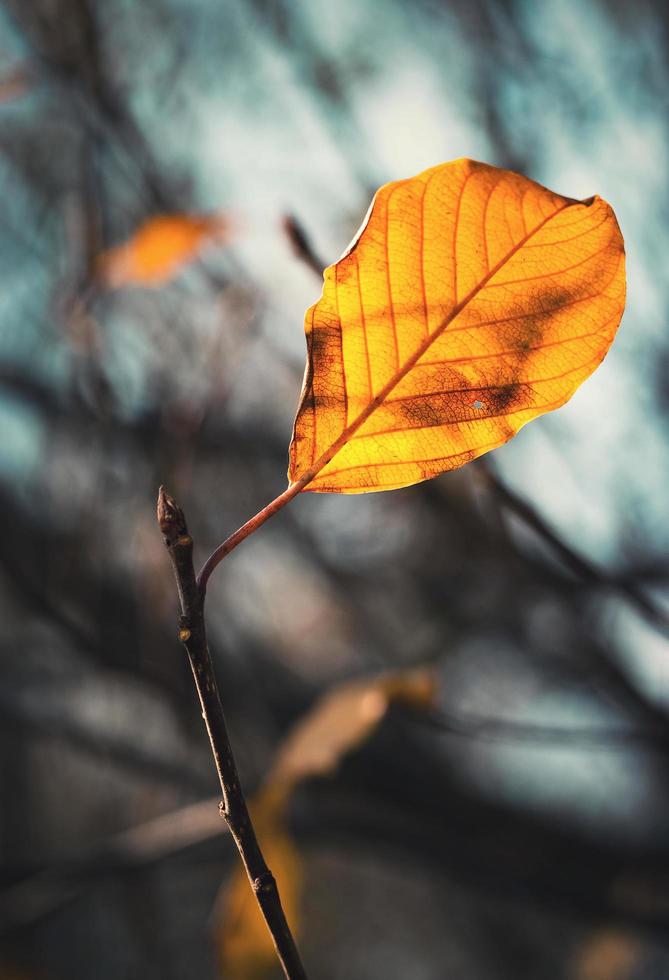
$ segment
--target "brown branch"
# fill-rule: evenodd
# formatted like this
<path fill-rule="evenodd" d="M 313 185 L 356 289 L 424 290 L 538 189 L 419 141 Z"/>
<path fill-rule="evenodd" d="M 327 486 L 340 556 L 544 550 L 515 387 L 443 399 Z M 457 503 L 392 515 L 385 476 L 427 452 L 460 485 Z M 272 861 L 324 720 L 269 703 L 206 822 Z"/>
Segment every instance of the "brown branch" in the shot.
<path fill-rule="evenodd" d="M 161 486 L 158 498 L 157 517 L 174 569 L 182 612 L 179 623 L 179 637 L 186 648 L 200 701 L 223 796 L 220 809 L 238 849 L 252 888 L 272 938 L 284 973 L 288 980 L 306 980 L 306 974 L 282 907 L 276 882 L 265 861 L 253 827 L 241 786 L 228 735 L 212 662 L 207 644 L 204 616 L 204 591 L 198 587 L 193 564 L 193 541 L 189 534 L 183 512 Z"/>

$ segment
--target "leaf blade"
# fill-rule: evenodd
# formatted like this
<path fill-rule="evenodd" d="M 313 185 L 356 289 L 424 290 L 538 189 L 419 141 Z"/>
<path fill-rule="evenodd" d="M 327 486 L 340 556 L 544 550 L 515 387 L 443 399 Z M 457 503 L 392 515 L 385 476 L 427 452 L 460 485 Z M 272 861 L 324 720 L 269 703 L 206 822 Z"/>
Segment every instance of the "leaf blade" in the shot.
<path fill-rule="evenodd" d="M 360 233 L 339 262 L 325 270 L 323 296 L 305 315 L 308 353 L 307 368 L 290 449 L 289 480 L 315 492 L 357 493 L 409 485 L 460 465 L 509 440 L 527 421 L 563 404 L 603 358 L 613 338 L 624 307 L 624 248 L 617 222 L 609 204 L 596 197 L 582 203 L 556 194 L 522 176 L 468 160 L 457 160 L 379 189 Z"/>

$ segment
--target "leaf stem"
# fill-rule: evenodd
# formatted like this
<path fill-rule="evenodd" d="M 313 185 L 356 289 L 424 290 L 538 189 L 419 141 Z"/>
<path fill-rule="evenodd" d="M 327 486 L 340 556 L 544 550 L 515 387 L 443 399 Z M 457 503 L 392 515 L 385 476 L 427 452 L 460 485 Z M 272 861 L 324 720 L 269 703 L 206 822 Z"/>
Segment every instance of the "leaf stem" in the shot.
<path fill-rule="evenodd" d="M 170 495 L 161 486 L 158 498 L 157 517 L 171 560 L 177 584 L 182 614 L 179 623 L 179 638 L 186 648 L 201 706 L 223 797 L 220 809 L 236 844 L 251 886 L 271 936 L 285 976 L 289 980 L 308 980 L 282 907 L 278 887 L 261 851 L 242 790 L 228 734 L 212 662 L 207 643 L 204 616 L 205 592 L 198 586 L 193 565 L 193 541 L 189 534 L 184 514 Z M 300 490 L 289 487 L 287 491 L 247 524 L 258 526 Z M 253 530 L 253 526 L 243 534 L 237 531 L 240 541 Z"/>
<path fill-rule="evenodd" d="M 311 472 L 297 482 L 291 485 L 284 491 L 246 522 L 219 545 L 206 560 L 197 577 L 197 585 L 204 598 L 208 581 L 212 573 L 219 563 L 239 544 L 294 498 L 306 485 L 312 477 Z"/>
<path fill-rule="evenodd" d="M 208 581 L 212 573 L 219 563 L 246 538 L 253 533 L 311 483 L 320 471 L 345 444 L 352 433 L 356 431 L 377 406 L 385 395 L 385 388 L 367 407 L 339 436 L 297 481 L 289 484 L 288 488 L 279 495 L 228 537 L 216 548 L 205 562 L 197 577 L 197 584 L 203 597 L 205 594 Z"/>

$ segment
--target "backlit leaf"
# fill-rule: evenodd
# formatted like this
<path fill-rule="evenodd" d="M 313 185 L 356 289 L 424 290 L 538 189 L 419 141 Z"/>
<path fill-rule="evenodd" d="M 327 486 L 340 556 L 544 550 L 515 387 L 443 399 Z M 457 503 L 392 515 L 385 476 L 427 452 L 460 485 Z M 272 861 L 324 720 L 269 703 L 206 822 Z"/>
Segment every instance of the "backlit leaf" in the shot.
<path fill-rule="evenodd" d="M 167 282 L 186 264 L 194 260 L 205 243 L 214 237 L 225 238 L 229 232 L 228 222 L 220 215 L 167 214 L 154 216 L 141 225 L 128 241 L 105 252 L 99 259 L 99 276 L 108 287 L 115 288 L 130 285 L 158 286 Z"/>
<path fill-rule="evenodd" d="M 291 445 L 289 479 L 309 491 L 355 493 L 407 486 L 463 464 L 509 440 L 528 421 L 565 403 L 605 356 L 625 308 L 624 243 L 611 207 L 598 197 L 580 202 L 554 193 L 520 175 L 462 158 L 430 169 L 412 178 L 388 184 L 378 190 L 362 229 L 341 260 L 325 270 L 322 298 L 306 313 L 307 367 Z"/>

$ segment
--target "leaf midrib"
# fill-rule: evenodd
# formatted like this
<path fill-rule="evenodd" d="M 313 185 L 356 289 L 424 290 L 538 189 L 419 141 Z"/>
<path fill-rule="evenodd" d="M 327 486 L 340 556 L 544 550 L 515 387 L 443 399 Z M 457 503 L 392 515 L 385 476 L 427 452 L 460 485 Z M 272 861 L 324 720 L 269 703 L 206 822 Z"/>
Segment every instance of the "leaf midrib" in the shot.
<path fill-rule="evenodd" d="M 591 198 L 584 201 L 573 200 L 566 203 L 544 219 L 512 248 L 454 308 L 439 327 L 426 338 L 363 410 L 340 434 L 299 479 L 289 484 L 289 488 L 300 491 L 306 488 L 345 445 L 354 434 L 383 403 L 391 392 L 412 369 L 426 352 L 448 327 L 488 284 L 491 280 L 529 240 L 558 215 L 568 208 L 578 205 L 590 206 L 595 201 Z"/>

